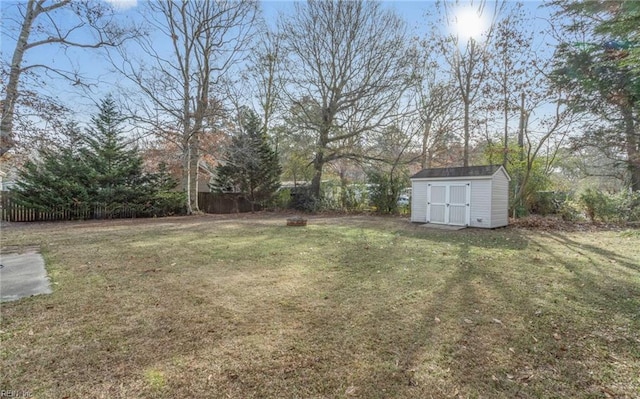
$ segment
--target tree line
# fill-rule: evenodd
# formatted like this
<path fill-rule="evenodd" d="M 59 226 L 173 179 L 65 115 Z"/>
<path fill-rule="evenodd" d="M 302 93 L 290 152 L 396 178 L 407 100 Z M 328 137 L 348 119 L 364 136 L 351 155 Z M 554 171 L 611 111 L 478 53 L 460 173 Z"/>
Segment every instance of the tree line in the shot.
<path fill-rule="evenodd" d="M 48 213 L 54 212 L 79 217 L 94 217 L 107 218 L 118 217 L 123 211 L 138 216 L 164 216 L 183 213 L 184 201 L 182 193 L 172 191 L 177 182 L 168 174 L 162 165 L 157 173 L 148 173 L 143 171 L 143 159 L 137 147 L 129 145 L 122 131 L 123 117 L 119 112 L 113 98 L 107 96 L 99 105 L 99 112 L 91 118 L 91 125 L 84 130 L 72 123 L 63 130 L 65 145 L 40 149 L 37 159 L 28 160 L 21 169 L 13 193 L 15 202 L 30 209 Z M 98 209 L 101 215 L 91 215 Z"/>
<path fill-rule="evenodd" d="M 119 106 L 147 152 L 165 163 L 178 179 L 187 212 L 198 211 L 197 196 L 200 175 L 210 175 L 212 188 L 243 190 L 256 201 L 276 189 L 276 179 L 309 182 L 309 195 L 320 200 L 326 174 L 336 177 L 344 189 L 355 180 L 377 181 L 391 198 L 401 191 L 411 168 L 503 163 L 512 176 L 512 210 L 526 208 L 540 190 L 565 189 L 586 176 L 598 177 L 598 187 L 640 189 L 639 95 L 640 90 L 639 33 L 640 6 L 634 0 L 577 2 L 558 0 L 543 4 L 550 19 L 545 25 L 530 19 L 525 3 L 498 1 L 432 3 L 425 7 L 426 21 L 420 32 L 411 32 L 405 20 L 384 3 L 365 1 L 311 1 L 296 3 L 276 21 L 265 21 L 258 2 L 209 0 L 196 2 L 169 0 L 139 4 L 137 17 L 127 24 L 106 3 L 94 4 L 71 0 L 29 0 L 16 6 L 22 19 L 2 29 L 12 34 L 16 43 L 11 59 L 3 59 L 3 74 L 8 80 L 2 104 L 0 152 L 6 158 L 35 142 L 53 146 L 63 134 L 65 106 L 37 89 L 43 76 L 60 76 L 79 87 L 90 86 L 80 72 L 56 69 L 54 65 L 29 64 L 28 54 L 44 44 L 73 49 L 104 49 L 105 61 L 121 83 L 114 90 Z M 455 30 L 462 9 L 486 21 L 485 30 L 470 38 Z M 79 32 L 93 31 L 94 41 L 75 41 Z M 386 209 L 393 211 L 393 201 L 386 200 Z M 34 113 L 47 124 L 34 123 Z M 264 178 L 251 175 L 266 169 Z M 242 161 L 249 158 L 261 161 L 253 164 Z M 255 183 L 269 181 L 261 188 Z"/>

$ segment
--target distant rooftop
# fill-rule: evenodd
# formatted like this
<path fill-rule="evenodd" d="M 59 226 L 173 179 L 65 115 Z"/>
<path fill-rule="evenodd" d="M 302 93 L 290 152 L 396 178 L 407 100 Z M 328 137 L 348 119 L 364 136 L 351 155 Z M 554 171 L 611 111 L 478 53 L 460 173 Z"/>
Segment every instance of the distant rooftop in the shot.
<path fill-rule="evenodd" d="M 485 165 L 483 166 L 455 167 L 442 168 L 424 169 L 410 177 L 413 178 L 430 178 L 453 177 L 462 177 L 469 176 L 471 177 L 492 176 L 502 165 Z"/>

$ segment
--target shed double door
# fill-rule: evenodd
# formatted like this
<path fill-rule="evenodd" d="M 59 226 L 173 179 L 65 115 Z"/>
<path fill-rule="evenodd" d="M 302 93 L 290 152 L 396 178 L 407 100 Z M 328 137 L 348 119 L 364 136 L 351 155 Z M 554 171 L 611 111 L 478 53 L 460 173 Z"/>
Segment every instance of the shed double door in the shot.
<path fill-rule="evenodd" d="M 470 221 L 470 183 L 466 182 L 460 183 L 430 183 L 427 187 L 427 222 L 432 223 L 465 226 L 469 225 Z"/>

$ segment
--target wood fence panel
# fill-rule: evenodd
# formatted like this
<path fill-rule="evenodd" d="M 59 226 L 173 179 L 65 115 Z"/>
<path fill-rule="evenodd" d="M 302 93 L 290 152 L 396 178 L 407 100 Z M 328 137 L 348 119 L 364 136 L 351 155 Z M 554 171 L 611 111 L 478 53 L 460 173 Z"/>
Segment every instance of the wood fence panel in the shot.
<path fill-rule="evenodd" d="M 135 209 L 124 206 L 115 210 L 108 210 L 106 204 L 94 204 L 90 206 L 82 206 L 78 204 L 67 208 L 58 207 L 46 212 L 30 209 L 16 203 L 12 198 L 11 192 L 0 192 L 0 217 L 2 221 L 18 222 L 59 221 L 116 218 L 136 218 Z M 202 192 L 197 194 L 200 209 L 206 213 L 219 214 L 229 214 L 239 212 L 251 212 L 251 203 L 240 194 L 230 193 L 212 193 Z M 261 210 L 261 205 L 255 204 L 255 211 Z"/>
<path fill-rule="evenodd" d="M 106 204 L 94 204 L 91 206 L 83 206 L 79 204 L 74 204 L 70 207 L 57 207 L 45 212 L 32 209 L 26 207 L 18 204 L 14 201 L 10 192 L 4 191 L 0 193 L 0 217 L 2 221 L 17 222 L 61 221 L 74 220 L 124 218 L 136 218 L 136 212 L 134 208 L 125 205 L 115 210 L 108 210 Z"/>
<path fill-rule="evenodd" d="M 216 214 L 229 214 L 238 212 L 242 213 L 251 211 L 251 203 L 244 197 L 240 194 L 232 193 L 218 193 L 200 192 L 198 195 L 198 206 L 202 212 Z M 260 205 L 256 204 L 255 209 L 256 211 L 261 210 Z"/>

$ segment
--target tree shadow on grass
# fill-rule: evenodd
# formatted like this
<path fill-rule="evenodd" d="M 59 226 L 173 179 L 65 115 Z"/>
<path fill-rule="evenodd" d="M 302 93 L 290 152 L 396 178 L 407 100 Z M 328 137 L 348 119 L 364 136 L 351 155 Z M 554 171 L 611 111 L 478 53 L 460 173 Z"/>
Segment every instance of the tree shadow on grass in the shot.
<path fill-rule="evenodd" d="M 14 307 L 7 316 L 27 327 L 32 319 L 19 314 L 39 314 L 34 335 L 22 334 L 20 343 L 35 349 L 15 352 L 5 365 L 46 370 L 49 379 L 41 382 L 46 397 L 93 396 L 101 390 L 111 397 L 310 397 L 408 398 L 413 397 L 546 397 L 607 396 L 625 397 L 635 386 L 625 380 L 624 365 L 633 371 L 637 332 L 619 330 L 622 321 L 609 322 L 614 318 L 630 320 L 638 299 L 626 302 L 622 291 L 611 291 L 592 270 L 602 266 L 598 260 L 577 264 L 544 241 L 511 230 L 488 232 L 432 232 L 380 229 L 363 222 L 358 231 L 342 226 L 293 231 L 267 226 L 251 240 L 221 248 L 225 239 L 241 233 L 219 229 L 194 231 L 172 256 L 179 258 L 199 248 L 198 263 L 164 273 L 139 264 L 139 269 L 123 269 L 122 284 L 130 280 L 125 291 L 112 292 L 107 285 L 93 292 L 83 292 L 80 285 L 63 289 L 64 303 L 51 298 Z M 156 253 L 169 243 L 165 234 L 154 238 Z M 221 235 L 215 245 L 208 247 L 201 234 Z M 48 342 L 42 331 L 54 331 L 64 342 Z M 159 374 L 166 380 L 155 388 L 145 378 Z M 8 383 L 24 383 L 24 374 L 12 372 Z M 608 349 L 618 358 L 620 365 L 609 366 Z M 637 283 L 627 282 L 624 291 L 638 293 Z M 288 245 L 272 254 L 269 245 L 280 246 L 286 238 Z M 225 263 L 204 263 L 223 254 Z M 159 252 L 156 260 L 167 261 L 168 252 Z M 637 318 L 626 328 L 639 327 Z M 107 302 L 112 310 L 99 306 Z"/>
<path fill-rule="evenodd" d="M 590 244 L 578 242 L 570 238 L 565 234 L 554 232 L 548 232 L 544 235 L 550 238 L 574 252 L 581 255 L 586 252 L 603 257 L 611 262 L 619 264 L 637 272 L 640 271 L 640 263 L 638 260 L 615 251 L 610 250 Z M 634 251 L 634 248 L 628 248 L 629 251 Z M 635 248 L 636 252 L 639 249 Z"/>
<path fill-rule="evenodd" d="M 372 323 L 377 322 L 382 330 L 373 336 L 365 327 L 353 331 L 355 335 L 382 342 L 381 348 L 369 350 L 368 356 L 378 363 L 388 365 L 370 376 L 360 376 L 355 386 L 372 387 L 365 391 L 365 397 L 410 397 L 415 395 L 517 397 L 574 396 L 578 393 L 595 396 L 613 393 L 623 398 L 627 375 L 613 376 L 613 383 L 598 372 L 606 369 L 600 353 L 591 350 L 609 346 L 592 335 L 594 314 L 566 313 L 564 307 L 570 292 L 557 292 L 557 287 L 534 280 L 547 272 L 548 264 L 529 251 L 529 240 L 522 236 L 510 242 L 506 248 L 522 250 L 519 260 L 522 269 L 527 268 L 532 272 L 493 269 L 472 250 L 474 246 L 486 249 L 505 249 L 503 243 L 484 240 L 475 241 L 468 236 L 439 236 L 425 236 L 421 239 L 439 242 L 454 242 L 457 249 L 455 261 L 448 265 L 453 269 L 444 278 L 444 284 L 424 298 L 397 308 L 384 302 L 371 309 L 363 309 Z M 571 284 L 589 285 L 593 295 L 569 299 L 578 302 L 578 308 L 597 308 L 609 300 L 609 293 L 598 288 L 589 276 L 582 276 Z M 367 270 L 365 261 L 361 272 L 352 280 L 365 285 L 376 275 Z M 627 340 L 617 350 L 627 357 L 632 353 L 633 341 Z M 626 309 L 617 309 L 614 305 L 609 311 L 629 316 Z M 328 317 L 321 325 L 330 326 L 336 323 Z M 357 348 L 344 347 L 344 351 L 357 351 Z M 553 275 L 550 280 L 564 278 Z M 560 256 L 550 251 L 553 257 Z"/>

